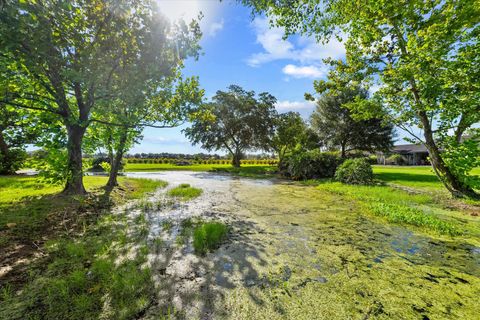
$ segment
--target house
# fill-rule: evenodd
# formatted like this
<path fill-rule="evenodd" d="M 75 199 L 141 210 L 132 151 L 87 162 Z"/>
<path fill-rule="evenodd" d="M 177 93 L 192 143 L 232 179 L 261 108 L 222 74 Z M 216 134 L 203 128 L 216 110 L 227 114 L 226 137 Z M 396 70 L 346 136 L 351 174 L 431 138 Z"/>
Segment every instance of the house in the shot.
<path fill-rule="evenodd" d="M 383 164 L 394 164 L 417 165 L 429 165 L 428 158 L 429 154 L 426 148 L 423 144 L 405 144 L 394 146 L 389 155 L 382 153 L 377 153 L 377 157 L 378 163 Z M 403 157 L 398 160 L 394 161 L 391 160 L 391 156 L 396 154 L 397 154 Z"/>

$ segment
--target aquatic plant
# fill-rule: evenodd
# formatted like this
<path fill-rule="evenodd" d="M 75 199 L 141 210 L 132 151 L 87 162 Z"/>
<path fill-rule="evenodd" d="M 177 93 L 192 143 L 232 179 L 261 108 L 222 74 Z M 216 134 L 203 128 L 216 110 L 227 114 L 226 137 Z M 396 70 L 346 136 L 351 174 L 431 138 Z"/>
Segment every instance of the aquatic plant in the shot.
<path fill-rule="evenodd" d="M 423 227 L 427 227 L 428 229 L 436 231 L 442 234 L 447 234 L 453 236 L 461 234 L 461 231 L 456 226 L 449 222 L 440 219 L 432 215 L 424 213 L 424 212 L 418 209 L 397 204 L 380 202 L 379 201 L 368 204 L 373 214 L 384 217 L 389 221 L 396 223 L 403 223 Z"/>
<path fill-rule="evenodd" d="M 201 191 L 203 190 L 198 188 L 192 187 L 188 184 L 184 183 L 168 191 L 168 195 L 170 196 L 179 198 L 183 200 L 189 200 L 197 197 L 201 195 L 203 191 Z"/>
<path fill-rule="evenodd" d="M 222 223 L 218 222 L 205 222 L 200 224 L 194 229 L 193 238 L 193 245 L 196 253 L 200 254 L 204 254 L 217 248 L 226 237 L 228 229 L 226 225 Z"/>

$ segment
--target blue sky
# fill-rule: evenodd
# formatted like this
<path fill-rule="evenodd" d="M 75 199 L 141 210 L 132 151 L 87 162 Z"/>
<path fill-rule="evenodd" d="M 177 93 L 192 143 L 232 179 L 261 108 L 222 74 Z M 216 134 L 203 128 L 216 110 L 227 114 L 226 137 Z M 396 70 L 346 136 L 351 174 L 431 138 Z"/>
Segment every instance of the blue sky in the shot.
<path fill-rule="evenodd" d="M 224 90 L 231 84 L 237 84 L 248 90 L 259 92 L 267 91 L 276 97 L 278 101 L 277 108 L 278 112 L 299 111 L 306 119 L 314 108 L 313 102 L 304 101 L 304 92 L 312 92 L 313 80 L 325 77 L 327 70 L 321 60 L 327 57 L 344 58 L 344 49 L 342 44 L 336 41 L 323 45 L 304 37 L 293 37 L 282 41 L 283 30 L 269 28 L 266 19 L 259 17 L 252 20 L 249 9 L 231 1 L 203 0 L 159 0 L 160 5 L 169 17 L 176 18 L 182 17 L 187 20 L 195 16 L 200 9 L 204 15 L 201 25 L 203 36 L 201 43 L 203 53 L 197 61 L 191 60 L 186 62 L 184 74 L 188 76 L 197 75 L 208 99 L 218 90 Z M 143 141 L 133 148 L 129 153 L 144 152 L 162 152 L 189 153 L 206 152 L 198 146 L 192 146 L 180 131 L 186 126 L 170 129 L 145 129 Z"/>

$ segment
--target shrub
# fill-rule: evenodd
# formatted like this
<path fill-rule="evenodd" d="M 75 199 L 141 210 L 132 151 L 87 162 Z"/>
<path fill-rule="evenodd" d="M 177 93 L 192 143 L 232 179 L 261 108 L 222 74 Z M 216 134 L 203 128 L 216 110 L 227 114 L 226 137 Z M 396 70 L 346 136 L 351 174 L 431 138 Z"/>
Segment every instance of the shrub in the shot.
<path fill-rule="evenodd" d="M 294 153 L 286 159 L 282 165 L 281 169 L 285 175 L 289 176 L 293 179 L 303 179 L 326 178 L 330 178 L 334 176 L 337 167 L 341 161 L 340 157 L 335 154 L 327 152 L 322 152 L 319 150 L 312 150 L 310 151 Z"/>
<path fill-rule="evenodd" d="M 197 254 L 205 254 L 209 251 L 211 251 L 219 247 L 222 241 L 226 238 L 227 232 L 227 227 L 223 223 L 217 222 L 206 222 L 202 223 L 195 228 L 193 236 L 193 246 Z"/>
<path fill-rule="evenodd" d="M 0 152 L 0 174 L 14 174 L 17 170 L 21 168 L 27 156 L 26 152 L 21 149 L 10 149 L 6 155 L 2 155 Z"/>
<path fill-rule="evenodd" d="M 343 164 L 339 166 L 335 173 L 335 180 L 348 184 L 370 184 L 373 180 L 373 173 L 372 168 L 370 164 L 366 158 L 357 158 L 355 159 L 350 159 L 346 160 Z"/>
<path fill-rule="evenodd" d="M 406 164 L 407 161 L 406 160 L 402 155 L 398 154 L 394 154 L 392 155 L 386 159 L 387 163 L 395 164 L 398 165 L 402 165 Z"/>

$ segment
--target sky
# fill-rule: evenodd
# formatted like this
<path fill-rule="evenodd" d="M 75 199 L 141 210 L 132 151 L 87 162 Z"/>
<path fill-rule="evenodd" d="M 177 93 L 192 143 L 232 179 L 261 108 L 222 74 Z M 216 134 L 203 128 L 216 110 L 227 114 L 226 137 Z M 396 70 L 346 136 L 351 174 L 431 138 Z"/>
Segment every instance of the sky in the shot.
<path fill-rule="evenodd" d="M 229 85 L 235 84 L 258 93 L 266 91 L 276 97 L 278 101 L 276 107 L 278 112 L 297 111 L 307 120 L 314 108 L 314 102 L 305 101 L 304 96 L 306 92 L 313 93 L 313 80 L 325 78 L 328 70 L 322 60 L 328 57 L 343 58 L 346 54 L 342 43 L 335 41 L 322 45 L 309 38 L 297 36 L 282 40 L 283 30 L 276 28 L 269 28 L 268 21 L 261 17 L 252 18 L 250 10 L 233 1 L 203 0 L 158 0 L 162 11 L 172 19 L 182 18 L 188 21 L 197 16 L 200 10 L 204 17 L 200 23 L 203 34 L 201 42 L 202 53 L 199 59 L 186 61 L 183 72 L 184 76 L 198 76 L 201 87 L 205 90 L 206 98 L 210 99 L 219 90 L 226 90 Z M 207 152 L 199 146 L 192 146 L 182 132 L 189 124 L 170 129 L 146 128 L 143 133 L 143 140 L 128 152 L 130 153 L 153 152 L 190 153 Z M 221 150 L 217 154 L 225 154 Z"/>

